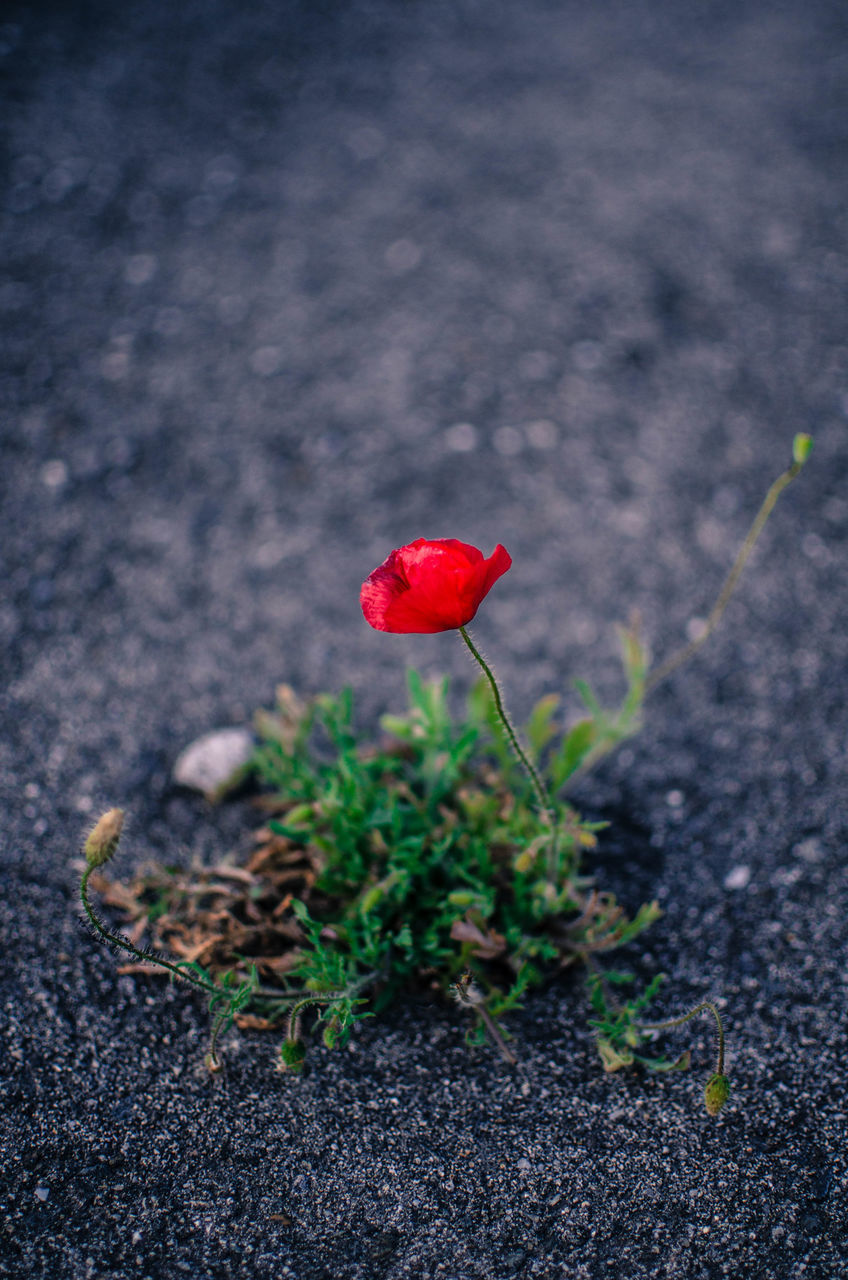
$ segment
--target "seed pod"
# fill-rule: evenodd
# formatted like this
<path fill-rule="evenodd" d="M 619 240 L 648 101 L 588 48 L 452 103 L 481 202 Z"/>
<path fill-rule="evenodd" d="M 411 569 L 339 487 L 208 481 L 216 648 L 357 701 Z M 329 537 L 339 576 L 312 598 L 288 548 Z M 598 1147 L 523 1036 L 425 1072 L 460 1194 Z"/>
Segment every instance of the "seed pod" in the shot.
<path fill-rule="evenodd" d="M 89 867 L 96 868 L 103 866 L 112 858 L 117 850 L 122 830 L 124 815 L 123 810 L 114 807 L 102 815 L 87 838 L 84 848 L 85 857 Z"/>
<path fill-rule="evenodd" d="M 705 1088 L 705 1105 L 710 1116 L 717 1115 L 729 1098 L 730 1087 L 728 1078 L 724 1074 L 715 1073 L 710 1077 Z"/>
<path fill-rule="evenodd" d="M 288 1038 L 280 1045 L 280 1056 L 279 1069 L 284 1072 L 300 1073 L 303 1069 L 306 1052 L 304 1042 L 298 1038 Z"/>
<path fill-rule="evenodd" d="M 808 433 L 797 433 L 793 440 L 793 459 L 796 464 L 800 466 L 806 462 L 811 452 L 813 445 L 813 439 Z"/>

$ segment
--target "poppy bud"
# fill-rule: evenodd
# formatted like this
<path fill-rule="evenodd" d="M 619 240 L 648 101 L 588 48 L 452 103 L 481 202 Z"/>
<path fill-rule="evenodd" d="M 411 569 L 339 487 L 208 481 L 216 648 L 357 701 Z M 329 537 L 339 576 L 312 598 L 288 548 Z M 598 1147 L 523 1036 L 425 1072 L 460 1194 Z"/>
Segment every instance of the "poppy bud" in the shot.
<path fill-rule="evenodd" d="M 87 838 L 84 848 L 85 857 L 89 867 L 96 868 L 103 866 L 111 859 L 117 850 L 122 830 L 124 814 L 120 808 L 113 808 L 102 815 Z"/>
<path fill-rule="evenodd" d="M 724 1074 L 714 1073 L 707 1082 L 705 1089 L 705 1105 L 710 1116 L 717 1115 L 729 1098 L 730 1090 L 729 1080 Z"/>
<path fill-rule="evenodd" d="M 448 896 L 448 900 L 451 905 L 460 908 L 465 908 L 470 907 L 476 904 L 479 896 L 470 890 L 463 889 L 451 892 Z"/>
<path fill-rule="evenodd" d="M 384 563 L 372 572 L 363 584 L 360 593 L 361 608 L 368 623 L 377 630 L 396 633 L 430 634 L 460 628 L 472 620 L 481 602 L 498 578 L 511 567 L 511 557 L 500 543 L 487 559 L 478 548 L 454 539 L 430 540 L 421 538 L 405 546 L 392 551 Z"/>
<path fill-rule="evenodd" d="M 806 462 L 811 452 L 813 445 L 813 439 L 809 434 L 803 433 L 797 433 L 793 440 L 793 461 L 800 466 Z"/>
<path fill-rule="evenodd" d="M 300 1038 L 288 1038 L 280 1045 L 280 1070 L 284 1072 L 300 1073 L 303 1069 L 306 1052 L 305 1044 Z"/>

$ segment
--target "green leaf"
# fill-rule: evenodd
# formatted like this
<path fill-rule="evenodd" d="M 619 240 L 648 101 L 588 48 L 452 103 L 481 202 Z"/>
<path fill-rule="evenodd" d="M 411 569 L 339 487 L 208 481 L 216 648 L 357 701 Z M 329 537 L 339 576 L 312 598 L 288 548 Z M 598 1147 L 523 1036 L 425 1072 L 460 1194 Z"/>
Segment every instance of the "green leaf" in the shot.
<path fill-rule="evenodd" d="M 408 691 L 411 705 L 417 708 L 426 714 L 427 710 L 427 699 L 421 675 L 415 668 L 408 668 L 406 674 Z"/>
<path fill-rule="evenodd" d="M 413 945 L 413 937 L 412 932 L 408 923 L 404 923 L 394 937 L 394 941 L 396 945 L 408 951 Z"/>
<path fill-rule="evenodd" d="M 641 641 L 636 622 L 627 627 L 617 627 L 621 653 L 622 662 L 629 685 L 644 683 L 648 663 L 647 651 Z"/>
<path fill-rule="evenodd" d="M 552 783 L 555 790 L 559 789 L 578 768 L 597 740 L 598 732 L 595 719 L 584 719 L 579 722 L 567 733 L 559 750 L 551 761 L 550 768 Z"/>
<path fill-rule="evenodd" d="M 585 680 L 579 679 L 574 680 L 574 686 L 581 698 L 587 708 L 597 720 L 603 721 L 604 717 L 604 713 L 592 688 Z"/>
<path fill-rule="evenodd" d="M 488 724 L 491 712 L 494 708 L 493 698 L 490 686 L 486 677 L 481 675 L 473 683 L 468 693 L 466 701 L 469 715 L 476 723 Z"/>
<path fill-rule="evenodd" d="M 404 742 L 410 741 L 413 736 L 413 727 L 408 718 L 390 714 L 385 714 L 380 717 L 379 723 L 383 731 Z"/>
<path fill-rule="evenodd" d="M 596 1043 L 603 1066 L 605 1072 L 611 1073 L 633 1064 L 634 1058 L 632 1051 L 626 1048 L 622 1049 L 614 1045 L 609 1039 L 599 1038 Z"/>
<path fill-rule="evenodd" d="M 658 1073 L 687 1070 L 691 1062 L 691 1052 L 687 1049 L 676 1059 L 672 1060 L 666 1057 L 649 1058 L 638 1053 L 634 1055 L 637 1061 L 651 1072 Z"/>
<path fill-rule="evenodd" d="M 280 835 L 299 843 L 303 843 L 309 838 L 311 833 L 309 828 L 303 827 L 296 827 L 290 826 L 276 819 L 271 819 L 268 823 L 269 829 L 276 834 Z"/>
<path fill-rule="evenodd" d="M 621 946 L 630 941 L 661 917 L 662 911 L 655 899 L 652 903 L 642 905 L 634 918 L 621 927 L 616 945 Z"/>
<path fill-rule="evenodd" d="M 614 985 L 630 985 L 634 980 L 634 976 L 631 972 L 605 969 L 603 972 L 603 976 L 608 983 Z"/>
<path fill-rule="evenodd" d="M 555 694 L 547 694 L 537 702 L 532 711 L 524 731 L 533 753 L 538 756 L 557 731 L 551 721 L 561 699 Z"/>
<path fill-rule="evenodd" d="M 638 1012 L 647 1007 L 653 1000 L 658 991 L 664 982 L 667 981 L 667 975 L 662 972 L 658 972 L 651 980 L 641 995 L 635 998 L 631 1004 L 631 1008 L 634 1013 Z"/>
<path fill-rule="evenodd" d="M 448 702 L 449 676 L 444 676 L 439 680 L 435 679 L 429 682 L 427 686 L 429 715 L 430 722 L 434 730 L 443 733 L 450 728 L 450 716 L 448 708 Z"/>

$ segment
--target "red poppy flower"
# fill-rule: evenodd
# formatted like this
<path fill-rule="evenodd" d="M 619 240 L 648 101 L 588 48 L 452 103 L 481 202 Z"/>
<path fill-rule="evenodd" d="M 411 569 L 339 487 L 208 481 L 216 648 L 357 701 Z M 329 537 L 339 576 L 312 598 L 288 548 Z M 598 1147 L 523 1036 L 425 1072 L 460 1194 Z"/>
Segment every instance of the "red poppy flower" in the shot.
<path fill-rule="evenodd" d="M 472 620 L 481 602 L 498 578 L 511 567 L 511 557 L 500 543 L 488 559 L 477 548 L 454 539 L 430 540 L 420 538 L 408 545 L 392 551 L 383 564 L 373 571 L 362 585 L 360 596 L 361 607 L 368 623 L 377 630 L 396 633 L 435 633 L 459 628 Z"/>

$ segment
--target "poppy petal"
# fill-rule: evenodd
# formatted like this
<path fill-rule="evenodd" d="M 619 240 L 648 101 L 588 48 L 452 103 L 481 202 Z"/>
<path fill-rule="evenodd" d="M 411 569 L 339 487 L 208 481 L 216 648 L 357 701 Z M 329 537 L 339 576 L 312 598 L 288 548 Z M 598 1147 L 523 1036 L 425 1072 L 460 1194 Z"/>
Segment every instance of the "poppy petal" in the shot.
<path fill-rule="evenodd" d="M 361 588 L 360 600 L 365 618 L 375 629 L 399 633 L 434 633 L 461 627 L 473 618 L 479 605 L 494 583 L 511 566 L 511 557 L 499 543 L 487 560 L 478 548 L 455 539 L 430 540 L 422 538 L 391 552 L 386 561 L 371 573 Z"/>

